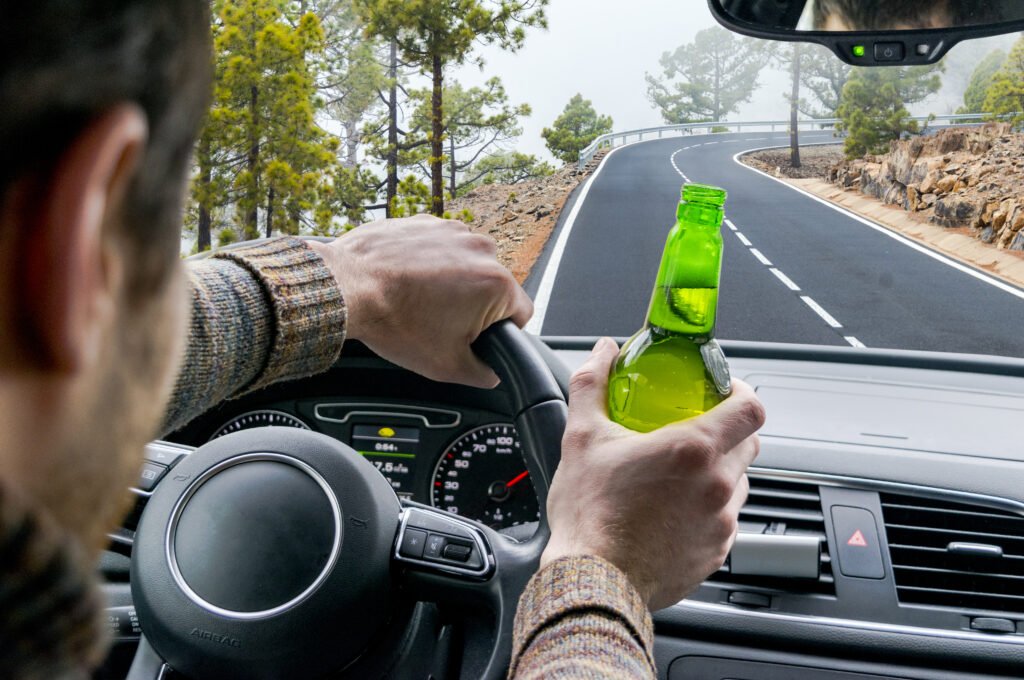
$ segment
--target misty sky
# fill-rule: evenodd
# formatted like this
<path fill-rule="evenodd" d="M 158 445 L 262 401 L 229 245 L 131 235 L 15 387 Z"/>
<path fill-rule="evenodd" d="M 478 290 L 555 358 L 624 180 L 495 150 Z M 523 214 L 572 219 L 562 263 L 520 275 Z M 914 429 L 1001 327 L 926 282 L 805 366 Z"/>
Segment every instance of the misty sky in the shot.
<path fill-rule="evenodd" d="M 662 119 L 646 98 L 645 71 L 660 75 L 658 63 L 661 53 L 693 40 L 697 31 L 717 24 L 703 0 L 634 0 L 630 2 L 612 2 L 608 0 L 551 0 L 549 7 L 549 31 L 531 30 L 524 49 L 513 55 L 491 47 L 480 50 L 486 61 L 483 73 L 474 66 L 459 67 L 450 76 L 467 85 L 477 85 L 495 74 L 502 78 L 512 103 L 530 103 L 534 114 L 523 122 L 523 136 L 515 146 L 518 150 L 550 158 L 539 132 L 551 124 L 576 91 L 593 102 L 598 112 L 613 116 L 615 131 L 661 125 Z M 951 52 L 943 92 L 914 108 L 913 113 L 952 113 L 958 104 L 974 64 L 997 44 L 1012 44 L 1013 36 L 960 45 Z M 733 120 L 788 119 L 788 106 L 783 96 L 788 86 L 785 74 L 765 69 L 751 102 L 743 105 Z"/>

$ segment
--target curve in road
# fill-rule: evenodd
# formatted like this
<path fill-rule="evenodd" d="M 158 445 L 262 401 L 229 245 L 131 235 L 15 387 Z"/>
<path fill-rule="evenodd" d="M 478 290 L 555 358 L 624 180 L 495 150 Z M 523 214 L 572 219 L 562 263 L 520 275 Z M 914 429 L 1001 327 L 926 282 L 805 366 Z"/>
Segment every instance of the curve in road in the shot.
<path fill-rule="evenodd" d="M 630 335 L 642 325 L 665 238 L 673 220 L 682 180 L 713 184 L 729 190 L 717 336 L 726 339 L 1024 356 L 1024 291 L 992 278 L 739 163 L 734 157 L 749 149 L 787 144 L 788 134 L 746 133 L 705 135 L 646 141 L 614 149 L 581 191 L 556 236 L 535 296 L 537 311 L 531 330 L 548 335 Z M 831 131 L 801 134 L 801 144 L 832 142 Z"/>

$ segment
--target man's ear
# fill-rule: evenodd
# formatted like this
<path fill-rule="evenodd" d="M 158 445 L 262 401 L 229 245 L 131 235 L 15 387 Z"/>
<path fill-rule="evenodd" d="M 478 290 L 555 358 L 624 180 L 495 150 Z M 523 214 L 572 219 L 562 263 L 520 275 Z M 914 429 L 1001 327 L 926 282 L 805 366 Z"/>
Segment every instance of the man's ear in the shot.
<path fill-rule="evenodd" d="M 21 260 L 14 289 L 24 336 L 31 346 L 30 360 L 44 370 L 73 373 L 92 363 L 98 356 L 108 324 L 112 323 L 123 283 L 124 257 L 121 217 L 123 199 L 149 135 L 145 114 L 136 105 L 122 104 L 111 108 L 88 124 L 58 159 L 45 183 L 38 187 L 29 203 L 18 201 L 23 206 L 20 245 Z"/>

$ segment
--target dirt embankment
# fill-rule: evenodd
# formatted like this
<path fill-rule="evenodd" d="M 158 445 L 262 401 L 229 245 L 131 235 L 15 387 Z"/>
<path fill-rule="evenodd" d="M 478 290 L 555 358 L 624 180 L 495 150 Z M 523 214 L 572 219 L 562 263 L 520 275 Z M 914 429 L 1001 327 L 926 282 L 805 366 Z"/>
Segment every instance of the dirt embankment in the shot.
<path fill-rule="evenodd" d="M 553 231 L 565 202 L 574 189 L 593 171 L 600 159 L 596 157 L 583 170 L 578 170 L 575 165 L 564 166 L 549 177 L 534 179 L 511 185 L 499 184 L 482 185 L 448 204 L 445 208 L 454 215 L 467 209 L 473 216 L 470 226 L 474 231 L 489 235 L 497 242 L 499 259 L 513 274 L 521 284 L 525 281 Z"/>
<path fill-rule="evenodd" d="M 847 161 L 839 145 L 800 149 L 804 168 L 790 168 L 788 149 L 777 149 L 747 154 L 743 162 L 955 258 L 983 269 L 1020 287 L 1024 284 L 1024 135 L 1012 133 L 1007 125 L 989 124 L 976 128 L 954 128 L 892 144 L 889 153 Z"/>

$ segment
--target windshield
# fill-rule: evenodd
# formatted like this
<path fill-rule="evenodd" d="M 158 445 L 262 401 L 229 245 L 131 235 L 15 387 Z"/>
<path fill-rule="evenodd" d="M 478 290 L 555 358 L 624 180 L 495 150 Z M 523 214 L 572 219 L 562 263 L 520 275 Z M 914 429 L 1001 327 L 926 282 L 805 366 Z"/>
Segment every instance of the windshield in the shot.
<path fill-rule="evenodd" d="M 233 0 L 214 3 L 215 95 L 199 145 L 182 243 L 183 255 L 261 236 L 288 234 L 336 236 L 372 220 L 428 212 L 461 220 L 498 241 L 500 257 L 534 298 L 536 313 L 527 330 L 547 336 L 630 336 L 644 325 L 662 254 L 684 183 L 710 184 L 727 190 L 716 335 L 719 339 L 1024 356 L 1024 138 L 1016 131 L 1024 106 L 1024 39 L 1014 35 L 961 43 L 934 67 L 850 68 L 821 46 L 746 39 L 720 28 L 702 1 L 656 0 L 607 12 L 584 0 L 472 1 L 473 12 L 424 3 L 406 12 L 400 0 L 312 0 L 290 3 Z"/>

